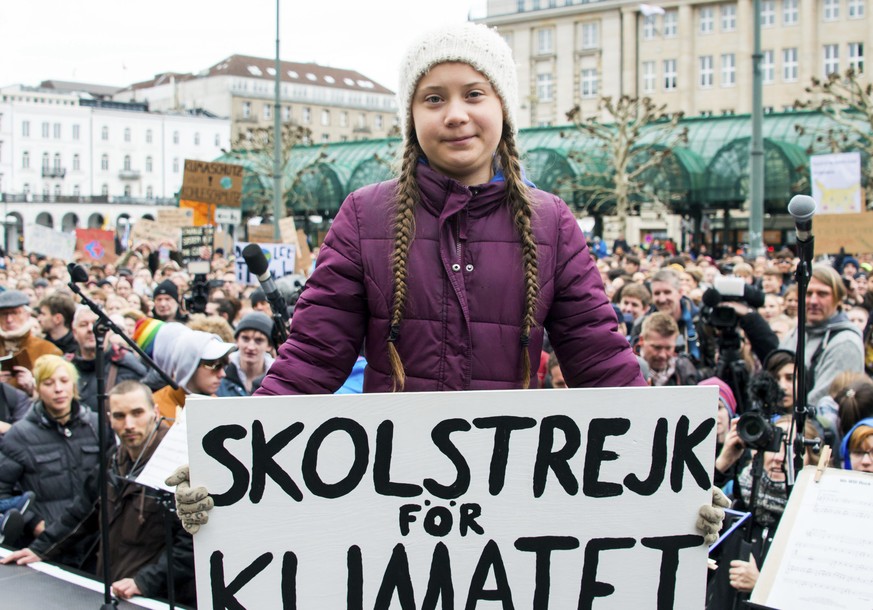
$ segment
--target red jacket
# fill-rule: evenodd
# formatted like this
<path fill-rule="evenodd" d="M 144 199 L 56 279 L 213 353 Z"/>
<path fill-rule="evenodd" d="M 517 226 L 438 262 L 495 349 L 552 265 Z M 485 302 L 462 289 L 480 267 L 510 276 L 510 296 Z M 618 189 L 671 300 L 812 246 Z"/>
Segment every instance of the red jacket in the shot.
<path fill-rule="evenodd" d="M 478 187 L 467 188 L 422 164 L 416 170 L 422 196 L 415 213 L 415 236 L 408 255 L 408 297 L 397 345 L 407 375 L 405 391 L 427 391 L 520 388 L 521 371 L 520 325 L 524 307 L 524 287 L 520 240 L 504 200 L 504 183 L 495 181 Z M 320 250 L 318 263 L 296 306 L 290 334 L 256 395 L 332 393 L 343 384 L 365 342 L 365 392 L 392 391 L 392 377 L 386 346 L 393 293 L 392 259 L 395 181 L 368 186 L 351 194 L 342 206 Z M 531 385 L 537 385 L 536 369 L 546 328 L 570 387 L 646 385 L 626 339 L 617 332 L 617 322 L 580 229 L 568 206 L 554 195 L 534 189 L 535 208 L 532 224 L 538 248 L 539 305 L 528 348 L 532 365 Z"/>

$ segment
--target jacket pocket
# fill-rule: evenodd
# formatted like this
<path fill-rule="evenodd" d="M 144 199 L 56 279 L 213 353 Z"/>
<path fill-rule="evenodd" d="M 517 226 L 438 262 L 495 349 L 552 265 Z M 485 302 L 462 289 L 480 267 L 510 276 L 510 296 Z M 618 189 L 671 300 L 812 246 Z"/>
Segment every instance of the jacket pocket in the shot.
<path fill-rule="evenodd" d="M 33 457 L 37 468 L 37 470 L 52 469 L 59 469 L 61 465 L 61 451 L 52 451 L 47 453 L 38 454 Z"/>

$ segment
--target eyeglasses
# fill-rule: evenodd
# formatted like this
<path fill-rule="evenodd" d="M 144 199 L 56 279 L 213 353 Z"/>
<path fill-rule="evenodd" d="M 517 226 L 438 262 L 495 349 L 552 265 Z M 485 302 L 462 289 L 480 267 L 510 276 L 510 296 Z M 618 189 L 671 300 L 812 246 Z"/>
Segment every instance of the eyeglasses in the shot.
<path fill-rule="evenodd" d="M 223 358 L 219 360 L 207 361 L 201 361 L 199 365 L 214 372 L 218 371 L 226 367 L 229 363 L 229 358 Z"/>
<path fill-rule="evenodd" d="M 870 451 L 854 450 L 850 451 L 851 457 L 859 460 L 863 460 L 865 456 L 870 458 L 873 462 L 873 449 L 869 450 Z"/>

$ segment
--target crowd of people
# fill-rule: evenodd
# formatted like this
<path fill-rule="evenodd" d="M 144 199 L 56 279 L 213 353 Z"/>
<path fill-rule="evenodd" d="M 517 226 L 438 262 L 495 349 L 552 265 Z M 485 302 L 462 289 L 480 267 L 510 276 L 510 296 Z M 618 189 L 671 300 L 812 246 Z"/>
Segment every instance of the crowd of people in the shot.
<path fill-rule="evenodd" d="M 96 573 L 107 560 L 115 595 L 166 596 L 167 572 L 172 565 L 178 601 L 194 602 L 192 535 L 205 520 L 208 492 L 190 489 L 183 468 L 174 478 L 179 521 L 174 521 L 171 552 L 166 551 L 160 502 L 131 480 L 141 471 L 190 395 L 233 396 L 350 392 L 703 385 L 717 386 L 719 399 L 713 505 L 700 508 L 702 540 L 714 540 L 720 521 L 721 487 L 738 508 L 752 513 L 747 552 L 724 543 L 708 588 L 708 607 L 727 608 L 753 588 L 787 500 L 784 444 L 753 448 L 737 430 L 737 416 L 754 411 L 791 438 L 791 413 L 798 401 L 814 408 L 803 434 L 835 447 L 834 465 L 873 473 L 873 343 L 869 313 L 873 303 L 873 255 L 836 257 L 813 266 L 806 296 L 806 388 L 795 387 L 798 299 L 793 273 L 798 261 L 789 249 L 752 259 L 737 255 L 714 259 L 695 247 L 680 253 L 672 242 L 642 248 L 594 239 L 590 250 L 570 209 L 556 197 L 535 188 L 525 177 L 516 145 L 517 81 L 511 51 L 496 31 L 470 24 L 431 33 L 409 51 L 401 73 L 402 164 L 398 180 L 365 187 L 349 196 L 337 215 L 291 317 L 288 340 L 277 346 L 273 325 L 284 322 L 260 289 L 238 283 L 233 261 L 219 251 L 211 255 L 209 276 L 196 280 L 155 245 L 137 244 L 113 264 L 91 264 L 82 288 L 177 386 L 146 366 L 120 335 L 110 333 L 100 347 L 94 332 L 95 313 L 72 293 L 65 261 L 7 255 L 0 276 L 0 503 L 3 543 L 19 548 L 4 563 L 49 560 Z M 99 502 L 95 471 L 104 459 L 109 468 L 110 549 L 101 549 L 95 519 Z M 97 379 L 106 380 L 109 444 L 99 445 Z M 807 451 L 806 462 L 818 462 L 819 444 Z M 102 372 L 97 369 L 97 347 L 106 349 Z M 752 476 L 755 461 L 763 462 L 762 477 Z"/>

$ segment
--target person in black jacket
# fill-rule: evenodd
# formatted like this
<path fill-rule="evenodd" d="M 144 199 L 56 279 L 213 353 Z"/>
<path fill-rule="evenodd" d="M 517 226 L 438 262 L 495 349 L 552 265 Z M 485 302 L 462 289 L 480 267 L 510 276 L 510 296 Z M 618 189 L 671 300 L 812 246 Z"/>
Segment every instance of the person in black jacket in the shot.
<path fill-rule="evenodd" d="M 168 569 L 164 530 L 166 517 L 153 490 L 132 481 L 144 468 L 169 429 L 168 425 L 160 419 L 148 387 L 139 382 L 129 380 L 119 384 L 109 393 L 109 411 L 110 423 L 120 442 L 117 452 L 109 460 L 109 499 L 110 571 L 113 593 L 124 600 L 136 595 L 151 597 L 167 597 L 166 582 Z M 98 476 L 96 471 L 91 473 L 75 501 L 58 522 L 54 522 L 29 547 L 10 554 L 2 563 L 16 563 L 20 565 L 57 557 L 84 536 L 96 532 L 99 508 Z M 186 533 L 177 518 L 170 517 L 173 539 L 172 557 L 176 599 L 186 604 L 194 601 L 193 545 L 191 535 Z M 101 575 L 104 554 L 101 549 L 97 562 L 96 574 Z"/>
<path fill-rule="evenodd" d="M 70 296 L 62 293 L 54 293 L 43 298 L 38 305 L 38 320 L 46 339 L 55 345 L 65 354 L 74 353 L 78 346 L 71 330 L 74 316 L 76 309 L 76 304 Z"/>

